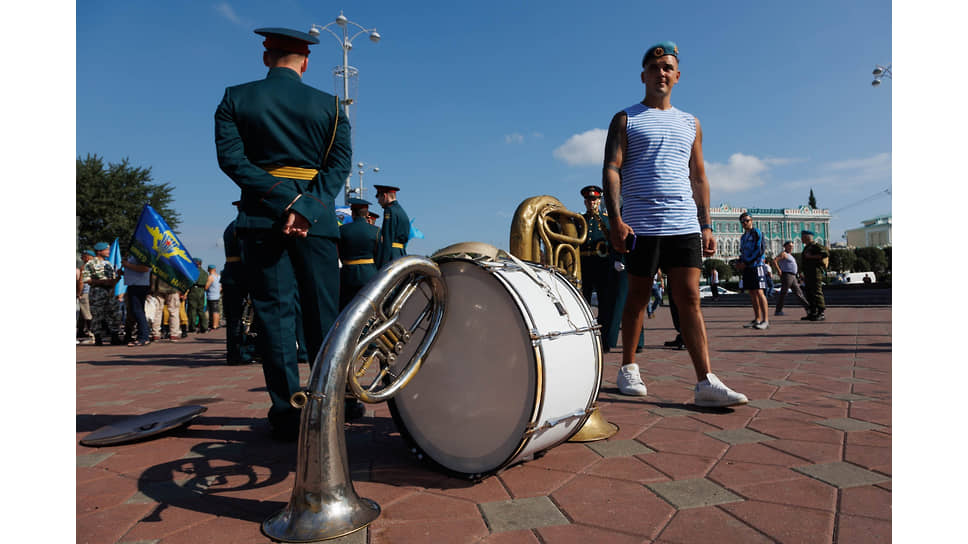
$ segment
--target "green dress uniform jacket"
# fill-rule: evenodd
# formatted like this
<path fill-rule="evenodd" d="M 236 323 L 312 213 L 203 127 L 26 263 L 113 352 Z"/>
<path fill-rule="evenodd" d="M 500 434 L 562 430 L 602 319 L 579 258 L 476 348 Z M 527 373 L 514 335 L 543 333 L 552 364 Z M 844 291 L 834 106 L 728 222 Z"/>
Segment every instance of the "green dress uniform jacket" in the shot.
<path fill-rule="evenodd" d="M 604 293 L 602 292 L 608 275 L 609 258 L 608 253 L 609 248 L 606 223 L 608 219 L 608 215 L 588 212 L 582 214 L 586 222 L 588 230 L 586 240 L 580 247 L 580 252 L 582 283 L 582 293 L 584 297 L 590 304 L 592 292 L 597 291 L 600 304 Z"/>
<path fill-rule="evenodd" d="M 377 253 L 377 267 L 381 268 L 394 260 L 406 255 L 406 245 L 409 239 L 410 225 L 409 218 L 403 208 L 398 201 L 394 201 L 384 208 L 384 215 L 381 227 Z"/>
<path fill-rule="evenodd" d="M 242 257 L 259 332 L 263 369 L 272 405 L 268 415 L 274 431 L 287 436 L 298 434 L 299 412 L 288 403 L 291 395 L 300 389 L 297 355 L 297 327 L 305 336 L 305 347 L 313 360 L 338 313 L 339 280 L 338 265 L 338 226 L 334 210 L 335 198 L 341 191 L 351 168 L 350 125 L 335 96 L 305 85 L 298 73 L 288 68 L 271 67 L 265 79 L 227 88 L 215 114 L 215 140 L 220 168 L 242 189 L 236 228 L 242 242 Z M 309 220 L 309 237 L 303 238 L 285 235 L 280 231 L 290 209 Z M 277 166 L 310 170 L 310 179 L 299 179 L 298 173 L 270 174 Z"/>
<path fill-rule="evenodd" d="M 340 282 L 340 309 L 344 308 L 358 291 L 372 279 L 378 273 L 375 258 L 380 229 L 360 218 L 340 227 L 340 240 L 339 245 L 342 264 Z"/>

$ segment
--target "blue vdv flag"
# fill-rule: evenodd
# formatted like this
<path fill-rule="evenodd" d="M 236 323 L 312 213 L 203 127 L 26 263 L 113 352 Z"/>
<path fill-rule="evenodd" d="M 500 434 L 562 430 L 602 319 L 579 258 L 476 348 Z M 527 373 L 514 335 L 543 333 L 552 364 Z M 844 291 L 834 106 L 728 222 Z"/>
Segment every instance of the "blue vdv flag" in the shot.
<path fill-rule="evenodd" d="M 119 243 L 119 239 L 117 237 L 110 247 L 109 262 L 115 270 L 115 273 L 119 275 L 119 280 L 115 286 L 114 295 L 118 296 L 126 292 L 126 286 L 122 275 L 121 277 L 121 260 Z"/>
<path fill-rule="evenodd" d="M 181 291 L 188 291 L 199 277 L 199 271 L 192 258 L 161 216 L 149 205 L 145 203 L 130 245 L 130 251 L 140 263 L 151 266 L 154 274 Z"/>
<path fill-rule="evenodd" d="M 414 225 L 415 218 L 410 220 L 410 226 L 409 239 L 424 239 L 425 237 L 423 233 Z"/>

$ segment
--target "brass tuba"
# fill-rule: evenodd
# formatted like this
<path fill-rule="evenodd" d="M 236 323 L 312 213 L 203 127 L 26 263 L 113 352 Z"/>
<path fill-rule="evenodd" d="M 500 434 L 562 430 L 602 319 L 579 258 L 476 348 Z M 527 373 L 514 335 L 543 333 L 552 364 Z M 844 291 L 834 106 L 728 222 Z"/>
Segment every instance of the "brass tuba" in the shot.
<path fill-rule="evenodd" d="M 351 301 L 341 313 L 327 335 L 314 363 L 307 391 L 294 393 L 291 404 L 302 408 L 295 480 L 290 500 L 285 508 L 263 522 L 262 532 L 273 540 L 288 542 L 309 542 L 337 538 L 365 527 L 379 516 L 380 508 L 376 502 L 358 496 L 353 486 L 348 465 L 344 426 L 344 399 L 347 381 L 355 395 L 363 401 L 373 403 L 389 399 L 408 383 L 420 368 L 435 339 L 443 318 L 446 290 L 440 271 L 435 263 L 423 257 L 405 256 L 385 266 Z M 402 323 L 401 311 L 411 296 L 418 292 L 427 298 L 427 303 L 412 324 Z M 406 345 L 419 340 L 419 346 L 403 367 L 392 365 Z M 369 386 L 360 385 L 360 379 L 374 361 L 379 361 L 380 371 Z"/>
<path fill-rule="evenodd" d="M 530 197 L 522 202 L 515 212 L 511 225 L 509 251 L 513 255 L 521 259 L 555 267 L 574 285 L 580 286 L 581 282 L 580 255 L 579 248 L 585 242 L 588 232 L 588 227 L 584 217 L 580 214 L 570 211 L 556 198 L 546 195 Z"/>

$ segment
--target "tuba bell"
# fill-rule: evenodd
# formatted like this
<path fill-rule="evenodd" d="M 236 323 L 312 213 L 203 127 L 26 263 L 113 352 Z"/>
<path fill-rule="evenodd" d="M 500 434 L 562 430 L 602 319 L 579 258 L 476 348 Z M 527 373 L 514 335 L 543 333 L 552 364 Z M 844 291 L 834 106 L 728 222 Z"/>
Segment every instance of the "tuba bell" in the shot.
<path fill-rule="evenodd" d="M 352 484 L 347 457 L 344 426 L 344 397 L 348 381 L 352 392 L 362 401 L 372 403 L 389 399 L 406 386 L 419 370 L 436 337 L 441 324 L 446 296 L 446 288 L 437 265 L 428 259 L 415 256 L 405 256 L 387 265 L 357 294 L 340 314 L 327 335 L 314 363 L 307 391 L 294 393 L 291 403 L 302 408 L 297 454 L 296 477 L 291 497 L 286 507 L 263 522 L 262 533 L 275 540 L 286 542 L 310 542 L 336 538 L 366 527 L 380 515 L 380 507 L 376 502 L 358 496 Z M 409 298 L 419 291 L 428 298 L 427 304 L 411 324 L 401 323 L 401 311 Z M 391 371 L 391 366 L 407 343 L 419 341 L 419 346 L 406 364 Z M 360 380 L 375 360 L 379 363 L 380 371 L 369 385 L 364 386 Z"/>
<path fill-rule="evenodd" d="M 515 212 L 511 227 L 510 236 L 509 253 L 521 259 L 555 267 L 574 285 L 580 286 L 581 280 L 580 257 L 579 247 L 587 239 L 588 227 L 585 218 L 580 214 L 570 211 L 556 198 L 546 195 L 530 197 L 522 202 Z"/>

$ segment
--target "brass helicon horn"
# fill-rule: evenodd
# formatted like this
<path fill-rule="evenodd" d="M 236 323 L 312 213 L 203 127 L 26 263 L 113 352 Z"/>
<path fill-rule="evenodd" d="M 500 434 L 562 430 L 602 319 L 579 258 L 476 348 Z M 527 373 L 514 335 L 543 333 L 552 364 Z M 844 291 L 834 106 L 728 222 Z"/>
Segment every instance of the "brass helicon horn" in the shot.
<path fill-rule="evenodd" d="M 586 240 L 588 232 L 587 222 L 582 215 L 569 210 L 556 198 L 546 195 L 528 198 L 518 206 L 512 221 L 510 236 L 509 253 L 521 259 L 547 265 L 558 269 L 566 279 L 576 286 L 580 286 L 581 280 L 580 257 L 579 247 Z"/>
<path fill-rule="evenodd" d="M 295 481 L 290 501 L 285 508 L 263 522 L 262 531 L 271 539 L 287 542 L 309 542 L 337 538 L 365 527 L 379 516 L 380 508 L 375 501 L 357 496 L 350 477 L 344 431 L 344 399 L 347 382 L 356 396 L 365 402 L 374 403 L 389 399 L 410 382 L 421 366 L 439 331 L 446 301 L 446 288 L 439 269 L 434 262 L 422 257 L 405 256 L 387 265 L 358 293 L 341 313 L 327 335 L 314 363 L 307 391 L 293 394 L 292 404 L 302 408 Z M 426 305 L 411 324 L 401 323 L 401 310 L 410 298 L 417 292 L 428 299 Z M 393 364 L 406 345 L 419 339 L 420 343 L 413 355 L 402 368 Z M 379 361 L 381 370 L 369 386 L 360 385 L 360 379 L 374 361 Z"/>
<path fill-rule="evenodd" d="M 510 236 L 510 253 L 518 258 L 555 267 L 578 288 L 581 284 L 580 247 L 587 239 L 588 225 L 583 215 L 567 210 L 555 197 L 543 195 L 527 199 L 518 206 L 512 221 Z M 618 426 L 605 420 L 596 404 L 582 428 L 567 441 L 574 442 L 589 442 L 607 439 L 618 432 Z M 598 249 L 600 256 L 607 256 L 607 250 Z"/>

